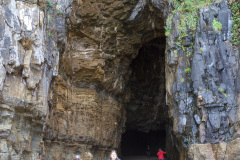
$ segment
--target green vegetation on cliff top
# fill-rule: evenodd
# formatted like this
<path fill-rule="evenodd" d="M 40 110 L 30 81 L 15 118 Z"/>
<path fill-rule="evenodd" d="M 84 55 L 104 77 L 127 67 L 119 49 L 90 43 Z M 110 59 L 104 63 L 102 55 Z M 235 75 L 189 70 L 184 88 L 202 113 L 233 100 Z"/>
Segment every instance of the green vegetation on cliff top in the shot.
<path fill-rule="evenodd" d="M 181 2 L 178 0 L 172 0 L 171 5 L 173 9 L 167 20 L 166 19 L 165 33 L 167 37 L 170 33 L 172 28 L 172 21 L 174 14 L 178 14 L 179 18 L 178 19 L 178 27 L 177 27 L 179 34 L 178 41 L 175 43 L 179 46 L 182 47 L 182 45 L 181 41 L 183 37 L 187 36 L 189 31 L 193 34 L 197 27 L 197 25 L 199 17 L 199 9 L 205 6 L 207 6 L 211 5 L 213 1 L 211 0 L 182 0 Z M 231 8 L 232 14 L 233 23 L 232 30 L 232 39 L 231 41 L 233 45 L 239 45 L 240 43 L 240 3 L 236 0 L 228 0 L 229 7 Z M 222 24 L 214 18 L 213 23 L 213 28 L 216 33 L 219 33 L 222 28 Z M 214 3 L 219 3 L 224 0 L 215 0 Z"/>
<path fill-rule="evenodd" d="M 232 41 L 231 39 L 232 44 L 236 46 L 240 44 L 240 2 L 239 4 L 238 0 L 232 0 L 234 1 L 229 1 L 229 7 L 231 8 L 232 14 L 233 25 L 231 30 L 232 32 Z"/>
<path fill-rule="evenodd" d="M 184 0 L 181 2 L 180 2 L 177 0 L 173 0 L 171 4 L 174 9 L 172 12 L 173 14 L 167 19 L 166 24 L 165 31 L 167 37 L 169 35 L 171 31 L 173 15 L 179 13 L 179 23 L 178 23 L 179 39 L 181 39 L 183 37 L 188 35 L 187 31 L 189 30 L 191 31 L 195 31 L 197 27 L 197 23 L 199 18 L 199 8 L 212 4 L 212 0 Z"/>

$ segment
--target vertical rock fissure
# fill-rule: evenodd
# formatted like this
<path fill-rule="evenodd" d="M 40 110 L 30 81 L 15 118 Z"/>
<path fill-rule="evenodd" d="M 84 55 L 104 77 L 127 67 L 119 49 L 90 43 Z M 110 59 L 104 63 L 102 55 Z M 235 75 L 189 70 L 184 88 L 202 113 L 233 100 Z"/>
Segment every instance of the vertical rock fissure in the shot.
<path fill-rule="evenodd" d="M 125 98 L 124 107 L 126 110 L 127 119 L 126 124 L 126 133 L 123 134 L 122 145 L 122 152 L 123 156 L 134 155 L 144 155 L 147 153 L 145 151 L 148 145 L 151 146 L 152 155 L 155 155 L 160 147 L 165 151 L 166 136 L 166 130 L 168 123 L 168 109 L 165 102 L 165 53 L 165 36 L 156 38 L 142 45 L 142 46 L 139 50 L 137 57 L 133 60 L 130 66 L 131 71 L 131 75 L 129 76 L 129 80 L 126 86 Z M 149 141 L 149 136 L 152 141 Z"/>
<path fill-rule="evenodd" d="M 125 94 L 129 96 L 128 98 L 128 102 L 125 102 L 124 106 L 125 106 L 127 113 L 127 118 L 126 127 L 130 129 L 136 129 L 140 131 L 148 132 L 150 130 L 158 130 L 165 126 L 161 126 L 162 122 L 164 125 L 167 114 L 167 109 L 165 105 L 165 61 L 164 57 L 165 45 L 165 37 L 154 39 L 145 44 L 139 49 L 139 53 L 137 57 L 133 60 L 130 66 L 131 68 L 131 74 L 128 82 L 126 86 L 126 90 Z"/>

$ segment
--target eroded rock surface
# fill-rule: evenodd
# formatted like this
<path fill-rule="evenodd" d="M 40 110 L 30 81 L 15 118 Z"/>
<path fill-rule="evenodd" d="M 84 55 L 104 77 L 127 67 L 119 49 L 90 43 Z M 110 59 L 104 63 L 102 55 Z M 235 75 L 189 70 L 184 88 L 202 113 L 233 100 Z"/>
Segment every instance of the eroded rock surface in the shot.
<path fill-rule="evenodd" d="M 78 152 L 82 155 L 88 154 L 92 154 L 96 157 L 102 158 L 101 156 L 105 154 L 108 150 L 108 148 L 118 148 L 121 140 L 121 135 L 123 132 L 125 121 L 124 117 L 125 117 L 122 105 L 110 96 L 108 96 L 102 93 L 97 93 L 95 89 L 89 88 L 81 88 L 75 87 L 64 81 L 58 76 L 56 80 L 55 91 L 56 91 L 50 111 L 49 117 L 47 120 L 45 136 L 44 135 L 46 151 L 45 156 L 48 159 L 67 159 Z M 52 143 L 53 140 L 56 143 Z"/>
<path fill-rule="evenodd" d="M 213 160 L 218 159 L 216 160 L 233 159 L 239 159 L 240 156 L 239 151 L 239 138 L 238 138 L 228 143 L 222 142 L 218 144 L 194 144 L 189 148 L 189 152 L 188 154 L 190 159 L 195 160 L 207 159 L 208 160 Z"/>
<path fill-rule="evenodd" d="M 17 159 L 32 160 L 40 157 L 46 159 L 73 159 L 75 154 L 80 154 L 84 159 L 107 159 L 110 149 L 116 149 L 120 151 L 121 136 L 126 129 L 134 129 L 146 132 L 150 130 L 166 130 L 167 135 L 166 139 L 167 143 L 166 150 L 169 154 L 167 159 L 239 159 L 240 112 L 239 103 L 239 54 L 236 48 L 230 42 L 231 38 L 232 14 L 226 2 L 218 3 L 200 8 L 196 31 L 189 31 L 188 35 L 179 40 L 181 32 L 179 31 L 180 13 L 173 13 L 172 2 L 164 0 L 78 0 L 74 1 L 56 0 L 23 1 L 7 0 L 0 0 L 0 138 L 0 159 Z M 166 19 L 172 16 L 172 28 L 167 38 L 165 35 Z M 223 26 L 219 34 L 214 31 L 212 22 L 215 17 Z"/>
<path fill-rule="evenodd" d="M 192 48 L 187 45 L 185 39 L 183 39 L 183 44 L 186 48 L 184 50 L 171 41 L 175 38 L 179 38 L 180 34 L 177 30 L 179 16 L 173 16 L 172 24 L 173 28 L 167 42 L 169 47 L 167 53 L 167 62 L 170 69 L 165 71 L 167 75 L 166 86 L 168 97 L 167 104 L 168 102 L 173 118 L 173 132 L 186 140 L 184 144 L 186 147 L 190 146 L 189 155 L 189 159 L 221 159 L 216 157 L 221 155 L 209 149 L 211 144 L 220 143 L 226 141 L 230 141 L 236 138 L 238 134 L 236 126 L 237 121 L 236 118 L 238 109 L 239 111 L 238 94 L 239 94 L 235 87 L 239 80 L 236 78 L 238 70 L 238 51 L 230 44 L 231 36 L 231 11 L 228 7 L 227 2 L 221 2 L 220 4 L 207 7 L 201 8 L 199 12 L 200 16 L 194 39 L 187 37 L 192 40 L 193 44 Z M 218 34 L 213 28 L 213 21 L 214 17 L 222 23 L 222 29 Z M 232 160 L 238 157 L 233 155 Z M 171 106 L 179 106 L 176 108 L 171 108 Z M 203 144 L 195 145 L 197 143 L 203 143 Z M 205 145 L 204 143 L 211 143 Z"/>
<path fill-rule="evenodd" d="M 0 159 L 20 159 L 31 160 L 41 157 L 44 148 L 43 135 L 43 129 L 45 125 L 49 109 L 48 100 L 51 96 L 49 93 L 51 89 L 51 84 L 58 71 L 59 57 L 59 51 L 57 48 L 57 38 L 49 38 L 46 29 L 48 28 L 47 7 L 46 1 L 20 1 L 10 0 L 8 1 L 0 1 L 0 76 L 0 112 L 1 116 L 0 133 L 1 139 L 0 148 Z"/>

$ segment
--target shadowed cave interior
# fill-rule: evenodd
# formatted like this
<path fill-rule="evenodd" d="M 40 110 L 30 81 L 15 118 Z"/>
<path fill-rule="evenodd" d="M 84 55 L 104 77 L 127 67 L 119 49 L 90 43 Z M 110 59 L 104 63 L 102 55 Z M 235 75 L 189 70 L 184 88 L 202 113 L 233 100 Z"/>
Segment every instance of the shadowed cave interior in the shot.
<path fill-rule="evenodd" d="M 146 156 L 146 152 L 148 145 L 151 151 L 150 157 L 151 156 L 158 156 L 156 155 L 160 146 L 163 150 L 165 148 L 166 138 L 166 131 L 149 131 L 148 133 L 142 132 L 135 130 L 128 130 L 130 131 L 126 131 L 122 136 L 122 156 L 136 156 L 140 155 L 142 156 Z"/>
<path fill-rule="evenodd" d="M 122 135 L 121 150 L 122 156 L 133 156 L 146 155 L 146 149 L 149 144 L 151 151 L 151 156 L 156 156 L 157 152 L 159 148 L 166 149 L 166 127 L 168 120 L 168 112 L 165 100 L 165 57 L 164 53 L 166 44 L 165 43 L 165 37 L 161 37 L 152 40 L 143 45 L 139 50 L 138 56 L 132 61 L 131 67 L 132 73 L 129 79 L 127 89 L 128 101 L 124 105 L 127 114 L 126 129 L 125 133 Z"/>

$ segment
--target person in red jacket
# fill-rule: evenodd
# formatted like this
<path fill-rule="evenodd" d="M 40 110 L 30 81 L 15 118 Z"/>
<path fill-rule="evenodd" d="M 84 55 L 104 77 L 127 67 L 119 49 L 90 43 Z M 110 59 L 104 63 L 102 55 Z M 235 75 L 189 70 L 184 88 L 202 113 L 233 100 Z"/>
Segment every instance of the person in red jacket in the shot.
<path fill-rule="evenodd" d="M 161 148 L 160 148 L 157 154 L 158 155 L 158 159 L 160 160 L 164 160 L 164 155 L 162 155 L 167 153 L 163 151 L 162 152 Z"/>

